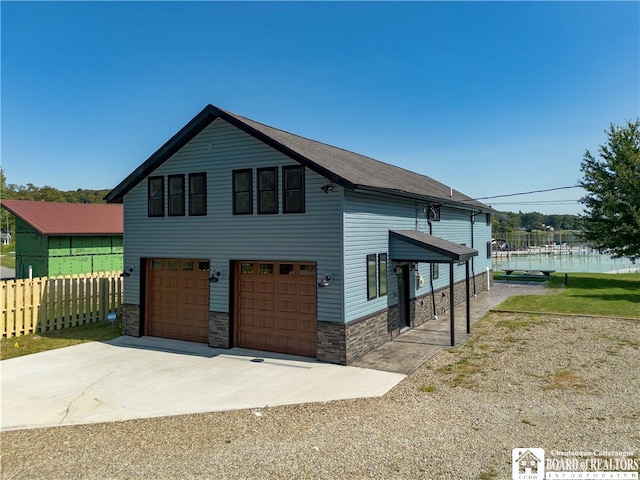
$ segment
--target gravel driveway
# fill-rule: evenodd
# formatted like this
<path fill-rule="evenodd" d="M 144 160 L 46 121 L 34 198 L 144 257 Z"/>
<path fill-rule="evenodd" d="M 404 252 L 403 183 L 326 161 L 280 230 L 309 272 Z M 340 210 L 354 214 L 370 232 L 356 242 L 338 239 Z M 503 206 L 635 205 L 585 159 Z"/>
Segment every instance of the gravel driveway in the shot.
<path fill-rule="evenodd" d="M 6 432 L 2 434 L 2 479 L 69 479 L 73 478 L 120 479 L 224 478 L 261 479 L 281 478 L 338 479 L 344 478 L 437 479 L 511 479 L 511 451 L 517 447 L 538 447 L 550 451 L 606 451 L 631 452 L 627 458 L 636 462 L 640 454 L 640 322 L 630 320 L 493 313 L 475 325 L 475 338 L 463 347 L 439 353 L 382 398 L 350 400 L 325 403 L 170 417 L 125 422 Z"/>

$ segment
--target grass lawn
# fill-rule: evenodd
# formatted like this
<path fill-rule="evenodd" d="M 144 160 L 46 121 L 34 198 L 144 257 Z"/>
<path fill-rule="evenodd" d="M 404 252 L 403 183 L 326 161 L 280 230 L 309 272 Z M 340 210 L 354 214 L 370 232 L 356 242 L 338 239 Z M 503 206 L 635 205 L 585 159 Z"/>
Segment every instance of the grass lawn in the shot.
<path fill-rule="evenodd" d="M 539 296 L 515 296 L 509 298 L 499 306 L 499 309 L 538 312 L 598 315 L 610 317 L 617 317 L 640 318 L 640 274 L 634 273 L 628 274 L 568 273 L 568 286 L 564 286 L 564 276 L 554 276 L 549 282 L 548 288 L 555 294 Z"/>
<path fill-rule="evenodd" d="M 118 322 L 114 325 L 107 321 L 52 331 L 10 338 L 2 338 L 0 344 L 0 360 L 3 360 L 20 356 L 63 347 L 74 345 L 91 341 L 106 341 L 120 336 L 120 330 Z"/>
<path fill-rule="evenodd" d="M 15 242 L 8 245 L 2 245 L 0 248 L 0 264 L 5 267 L 10 268 L 15 268 Z"/>

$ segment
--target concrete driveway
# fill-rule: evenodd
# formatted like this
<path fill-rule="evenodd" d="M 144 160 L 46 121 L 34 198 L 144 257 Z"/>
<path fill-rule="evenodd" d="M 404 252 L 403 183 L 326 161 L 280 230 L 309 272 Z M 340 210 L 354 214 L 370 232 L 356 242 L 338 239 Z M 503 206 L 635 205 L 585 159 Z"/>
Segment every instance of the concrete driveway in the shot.
<path fill-rule="evenodd" d="M 0 362 L 1 388 L 1 429 L 5 430 L 93 423 L 236 409 L 258 409 L 263 407 L 353 398 L 382 396 L 403 379 L 406 375 L 363 368 L 333 365 L 306 358 L 236 348 L 228 350 L 210 348 L 206 345 L 151 337 L 136 338 L 123 336 L 108 342 L 92 342 L 7 360 Z"/>

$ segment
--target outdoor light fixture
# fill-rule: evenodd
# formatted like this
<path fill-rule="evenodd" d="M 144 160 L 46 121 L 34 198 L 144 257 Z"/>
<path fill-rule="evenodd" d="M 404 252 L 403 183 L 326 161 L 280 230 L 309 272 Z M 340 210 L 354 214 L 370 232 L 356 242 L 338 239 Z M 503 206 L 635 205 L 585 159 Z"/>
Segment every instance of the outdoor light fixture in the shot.
<path fill-rule="evenodd" d="M 133 273 L 134 269 L 133 267 L 127 267 L 125 266 L 123 273 L 120 274 L 120 277 L 128 277 Z"/>
<path fill-rule="evenodd" d="M 215 283 L 219 282 L 219 278 L 221 277 L 221 271 L 219 270 L 215 270 L 217 271 L 212 272 L 210 278 L 209 276 L 209 280 L 211 283 Z"/>
<path fill-rule="evenodd" d="M 327 194 L 331 191 L 333 190 L 333 186 L 329 184 L 327 184 L 323 186 L 322 185 L 321 190 L 322 190 Z"/>
<path fill-rule="evenodd" d="M 330 274 L 325 274 L 322 281 L 319 283 L 318 284 L 319 287 L 321 287 L 325 288 L 330 286 L 330 283 L 332 278 Z"/>

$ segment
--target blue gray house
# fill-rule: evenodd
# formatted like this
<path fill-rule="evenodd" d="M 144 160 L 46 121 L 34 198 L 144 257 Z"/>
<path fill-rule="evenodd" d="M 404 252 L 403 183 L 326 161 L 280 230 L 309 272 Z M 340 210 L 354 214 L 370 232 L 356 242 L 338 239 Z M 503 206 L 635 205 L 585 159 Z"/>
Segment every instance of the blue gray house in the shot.
<path fill-rule="evenodd" d="M 124 203 L 124 241 L 125 287 L 123 333 L 135 336 L 148 335 L 206 343 L 219 348 L 240 347 L 306 356 L 345 365 L 403 332 L 420 324 L 487 287 L 491 279 L 491 208 L 433 179 L 349 151 L 292 134 L 208 105 L 106 196 L 107 202 Z"/>

